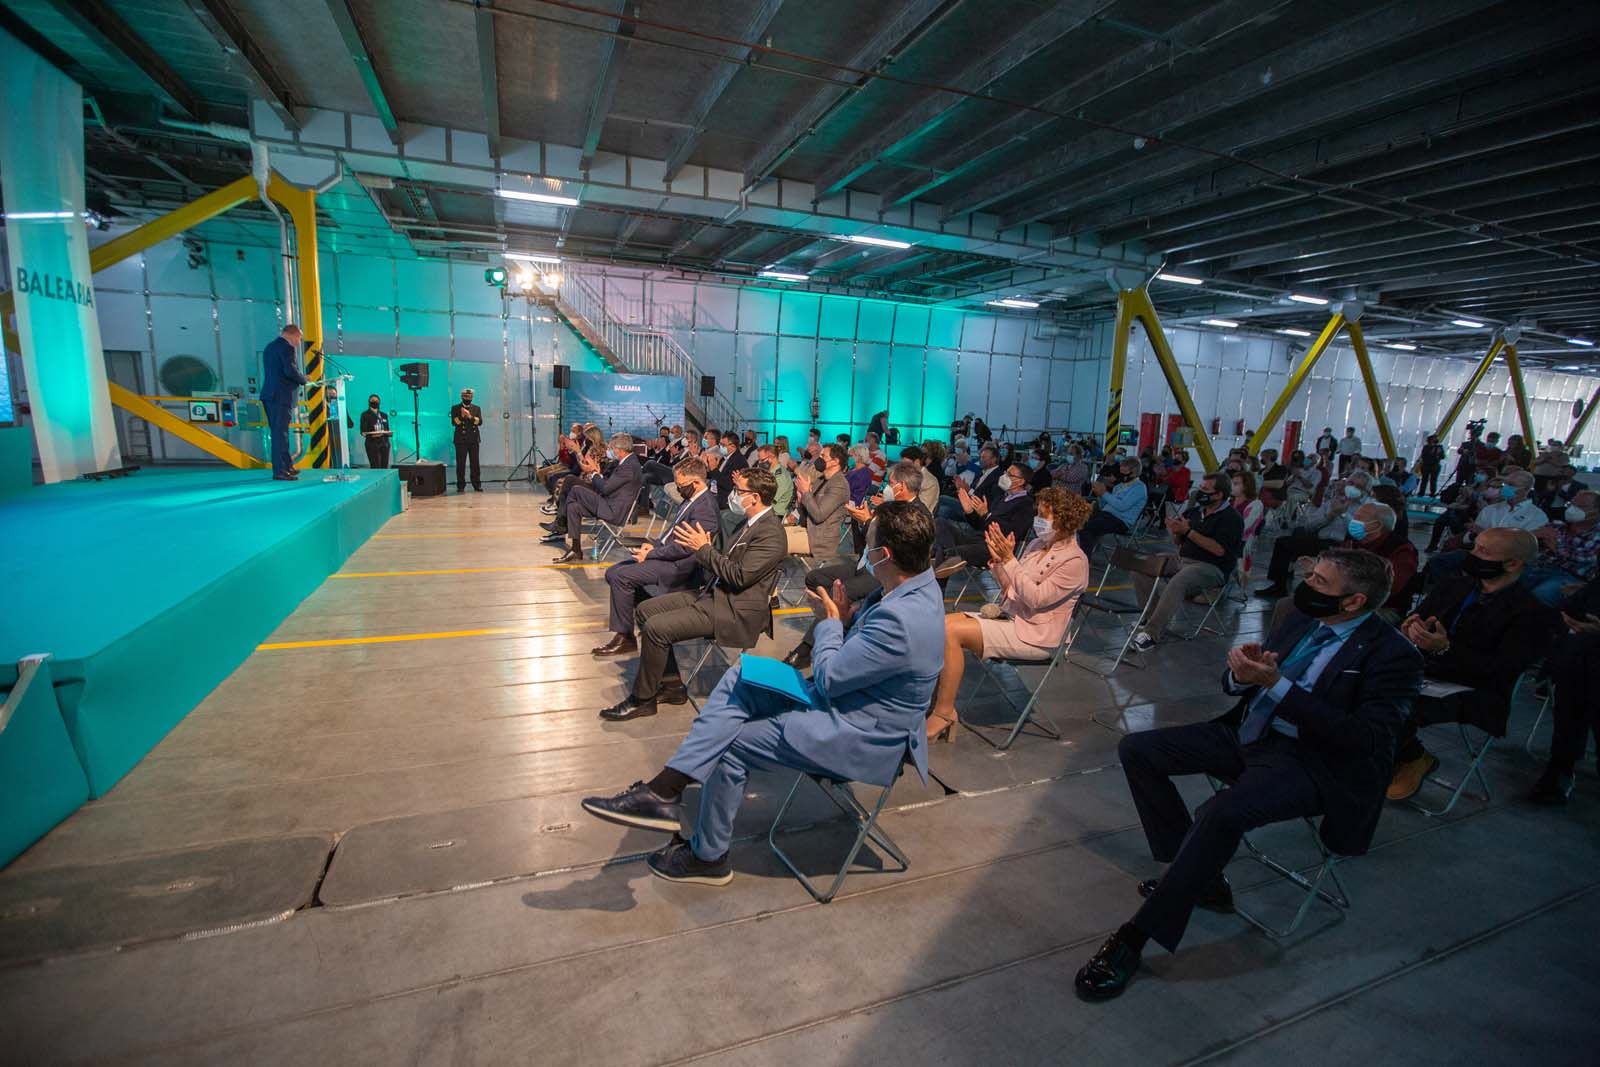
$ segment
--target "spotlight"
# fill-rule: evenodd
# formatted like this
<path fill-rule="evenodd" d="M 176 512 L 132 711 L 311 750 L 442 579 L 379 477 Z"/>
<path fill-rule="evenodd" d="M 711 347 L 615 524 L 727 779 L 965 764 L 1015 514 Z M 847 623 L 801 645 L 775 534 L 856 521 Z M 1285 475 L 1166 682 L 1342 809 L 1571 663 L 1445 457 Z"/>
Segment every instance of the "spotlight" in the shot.
<path fill-rule="evenodd" d="M 507 286 L 507 271 L 500 267 L 492 267 L 485 270 L 484 279 L 487 285 L 503 289 Z"/>

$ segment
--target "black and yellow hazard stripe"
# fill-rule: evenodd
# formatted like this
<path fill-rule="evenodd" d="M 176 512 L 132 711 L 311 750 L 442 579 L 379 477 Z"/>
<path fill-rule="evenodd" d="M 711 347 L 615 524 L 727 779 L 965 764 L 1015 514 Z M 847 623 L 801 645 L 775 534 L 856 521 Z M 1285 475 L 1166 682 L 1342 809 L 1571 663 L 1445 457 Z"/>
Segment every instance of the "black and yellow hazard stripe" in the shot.
<path fill-rule="evenodd" d="M 1120 431 L 1120 414 L 1122 395 L 1122 389 L 1114 388 L 1111 392 L 1106 418 L 1104 442 L 1107 455 L 1114 448 Z"/>
<path fill-rule="evenodd" d="M 305 372 L 309 382 L 307 386 L 307 424 L 310 428 L 309 441 L 299 462 L 300 468 L 327 468 L 331 466 L 327 420 L 327 402 L 323 383 L 324 373 L 324 358 L 320 348 L 311 348 L 306 353 Z"/>

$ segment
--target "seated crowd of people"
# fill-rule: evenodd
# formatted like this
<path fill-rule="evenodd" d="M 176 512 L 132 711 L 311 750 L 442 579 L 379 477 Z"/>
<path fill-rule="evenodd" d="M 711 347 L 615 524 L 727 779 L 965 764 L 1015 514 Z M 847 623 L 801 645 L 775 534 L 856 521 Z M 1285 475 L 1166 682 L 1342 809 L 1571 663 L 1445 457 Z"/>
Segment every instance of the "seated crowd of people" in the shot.
<path fill-rule="evenodd" d="M 1521 442 L 1469 436 L 1450 482 L 1437 488 L 1445 449 L 1431 436 L 1416 465 L 1364 456 L 1353 428 L 1337 439 L 1327 427 L 1311 452 L 1231 451 L 1219 469 L 1193 478 L 1185 449 L 1103 450 L 1091 434 L 998 443 L 981 420 L 967 416 L 946 440 L 904 446 L 891 460 L 879 420 L 860 442 L 810 431 L 804 444 L 709 429 L 697 438 L 672 427 L 647 444 L 574 425 L 548 478 L 549 540 L 564 545 L 559 564 L 580 559 L 585 519 L 617 524 L 652 507 L 663 526 L 607 572 L 610 637 L 592 655 L 639 660 L 626 696 L 599 716 L 624 722 L 691 699 L 673 646 L 702 638 L 725 650 L 748 649 L 773 631 L 773 609 L 786 564 L 800 562 L 814 622 L 784 660 L 803 677 L 808 702 L 745 679 L 737 663 L 725 671 L 666 766 L 619 793 L 582 802 L 596 817 L 673 834 L 648 865 L 667 880 L 726 884 L 733 822 L 751 768 L 778 767 L 888 787 L 906 764 L 926 778 L 928 744 L 955 738 L 965 657 L 1045 662 L 1063 645 L 1099 543 L 1111 536 L 1146 560 L 1131 576 L 1141 618 L 1129 646 L 1152 654 L 1186 601 L 1255 594 L 1275 601 L 1264 638 L 1228 652 L 1221 685 L 1238 703 L 1217 721 L 1127 734 L 1119 747 L 1122 765 L 1153 855 L 1167 872 L 1137 887 L 1143 903 L 1079 972 L 1076 989 L 1086 1000 L 1114 997 L 1128 984 L 1148 940 L 1175 951 L 1195 907 L 1230 910 L 1231 890 L 1221 873 L 1247 831 L 1267 823 L 1320 815 L 1324 845 L 1343 856 L 1367 850 L 1385 802 L 1413 798 L 1438 764 L 1419 733 L 1431 724 L 1460 723 L 1503 738 L 1520 679 L 1534 671 L 1555 705 L 1551 756 L 1529 799 L 1564 804 L 1591 734 L 1600 742 L 1600 578 L 1600 504 L 1553 442 L 1536 460 Z M 945 586 L 962 571 L 984 572 L 997 594 L 978 611 L 947 610 Z M 1441 506 L 1425 566 L 1409 531 L 1408 503 L 1422 497 Z M 1225 785 L 1191 814 L 1171 778 L 1204 773 Z M 703 788 L 693 833 L 679 836 L 682 794 L 693 783 Z M 1254 542 L 1268 558 L 1262 588 L 1251 588 Z"/>

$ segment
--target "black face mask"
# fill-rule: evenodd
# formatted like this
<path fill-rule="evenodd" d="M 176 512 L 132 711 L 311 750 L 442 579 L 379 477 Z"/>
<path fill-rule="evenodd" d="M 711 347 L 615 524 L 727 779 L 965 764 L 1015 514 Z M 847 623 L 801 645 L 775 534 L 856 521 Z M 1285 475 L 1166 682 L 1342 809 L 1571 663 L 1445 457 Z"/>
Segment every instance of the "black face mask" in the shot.
<path fill-rule="evenodd" d="M 813 461 L 813 465 L 818 472 L 825 474 L 826 472 L 826 462 L 822 459 L 818 458 Z"/>
<path fill-rule="evenodd" d="M 1303 614 L 1311 618 L 1324 618 L 1340 612 L 1343 596 L 1320 592 L 1303 581 L 1295 590 L 1292 598 L 1294 606 Z"/>
<path fill-rule="evenodd" d="M 375 400 L 369 402 L 369 407 L 374 410 L 378 410 L 381 406 L 381 402 Z"/>
<path fill-rule="evenodd" d="M 1204 507 L 1208 507 L 1216 501 L 1215 494 L 1202 490 L 1196 492 L 1194 498 L 1196 503 Z"/>
<path fill-rule="evenodd" d="M 1466 575 L 1480 581 L 1493 579 L 1502 576 L 1505 572 L 1505 561 L 1487 560 L 1470 553 L 1462 559 L 1461 568 Z"/>

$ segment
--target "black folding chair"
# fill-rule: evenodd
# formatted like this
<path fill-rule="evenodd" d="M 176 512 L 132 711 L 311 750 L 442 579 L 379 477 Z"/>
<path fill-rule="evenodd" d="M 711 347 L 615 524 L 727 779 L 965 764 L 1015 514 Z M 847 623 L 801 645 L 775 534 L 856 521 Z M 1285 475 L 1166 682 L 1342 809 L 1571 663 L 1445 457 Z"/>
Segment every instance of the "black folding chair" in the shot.
<path fill-rule="evenodd" d="M 864 845 L 870 840 L 896 862 L 899 866 L 883 869 L 892 874 L 909 870 L 909 862 L 905 854 L 878 825 L 879 818 L 893 789 L 893 784 L 882 789 L 875 805 L 869 808 L 861 803 L 846 780 L 802 772 L 798 774 L 789 792 L 774 819 L 768 834 L 769 846 L 779 859 L 819 903 L 828 903 L 835 897 Z M 822 891 L 779 846 L 776 839 L 782 822 L 802 782 L 810 779 L 854 825 L 857 831 L 854 841 L 828 888 Z M 897 784 L 904 767 L 903 762 L 894 777 Z"/>

